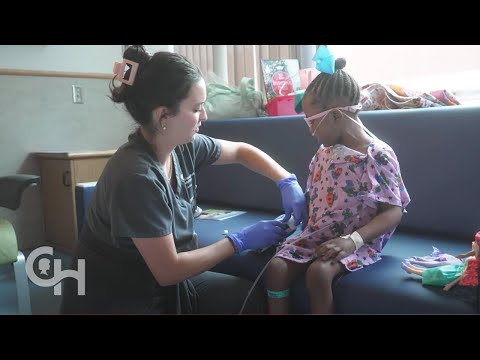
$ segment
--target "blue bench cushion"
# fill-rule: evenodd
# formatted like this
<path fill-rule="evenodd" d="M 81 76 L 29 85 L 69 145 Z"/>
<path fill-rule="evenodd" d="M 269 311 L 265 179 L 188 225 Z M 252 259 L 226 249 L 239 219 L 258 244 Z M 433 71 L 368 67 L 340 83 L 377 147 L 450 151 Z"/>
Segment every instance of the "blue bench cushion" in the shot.
<path fill-rule="evenodd" d="M 396 232 L 385 247 L 381 261 L 356 272 L 350 273 L 339 278 L 334 285 L 334 294 L 337 313 L 360 314 L 471 314 L 476 312 L 476 305 L 444 295 L 439 291 L 422 285 L 421 277 L 406 273 L 400 266 L 403 259 L 413 256 L 421 256 L 430 254 L 433 246 L 451 254 L 465 253 L 470 250 L 471 238 L 436 237 L 400 232 Z M 276 218 L 280 212 L 256 211 L 247 211 L 247 213 L 230 219 L 219 221 L 195 219 L 195 227 L 201 247 L 211 244 L 224 237 L 223 230 L 233 232 L 260 220 Z M 248 252 L 228 258 L 216 266 L 211 270 L 247 278 L 253 282 L 273 254 L 273 251 L 260 254 Z M 308 297 L 303 275 L 292 286 L 293 313 L 309 313 Z M 200 204 L 202 208 L 218 208 L 218 205 Z M 264 286 L 263 277 L 257 286 Z"/>
<path fill-rule="evenodd" d="M 445 238 L 425 236 L 414 234 L 397 232 L 384 249 L 382 260 L 375 265 L 350 274 L 340 279 L 335 288 L 337 312 L 358 313 L 364 314 L 369 313 L 381 314 L 396 313 L 407 314 L 411 313 L 430 314 L 472 314 L 476 312 L 476 304 L 466 302 L 460 299 L 442 294 L 441 288 L 422 285 L 420 276 L 406 273 L 400 266 L 403 259 L 413 256 L 420 256 L 429 255 L 432 251 L 434 246 L 452 255 L 468 252 L 471 247 L 471 238 Z M 368 301 L 374 297 L 375 301 Z"/>
<path fill-rule="evenodd" d="M 335 300 L 337 313 L 360 314 L 396 314 L 400 313 L 411 314 L 466 314 L 475 313 L 475 305 L 443 295 L 436 289 L 422 286 L 420 277 L 406 273 L 400 268 L 401 261 L 405 258 L 430 254 L 433 245 L 450 254 L 464 253 L 469 250 L 470 238 L 442 238 L 397 232 L 385 247 L 381 261 L 364 269 L 339 278 L 334 287 Z M 224 229 L 231 233 L 260 220 L 276 218 L 281 212 L 251 210 L 236 217 L 220 221 L 195 219 L 195 226 L 201 248 L 224 238 Z M 254 281 L 273 254 L 273 250 L 261 253 L 249 251 L 230 257 L 217 265 L 211 270 L 245 278 Z M 305 287 L 304 277 L 300 277 L 292 286 L 293 313 L 309 313 L 308 297 Z M 88 203 L 94 190 L 94 184 L 77 187 L 78 224 L 82 225 Z M 219 208 L 218 204 L 201 204 L 202 209 Z M 264 275 L 257 286 L 264 287 Z M 223 206 L 222 208 L 229 209 L 234 208 Z"/>

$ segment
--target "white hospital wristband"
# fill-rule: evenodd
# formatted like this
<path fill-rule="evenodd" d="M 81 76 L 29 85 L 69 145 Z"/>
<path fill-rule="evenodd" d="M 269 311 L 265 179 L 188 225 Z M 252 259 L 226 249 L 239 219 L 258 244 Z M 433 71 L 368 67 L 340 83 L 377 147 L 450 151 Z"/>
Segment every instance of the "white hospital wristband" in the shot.
<path fill-rule="evenodd" d="M 356 231 L 355 232 L 351 234 L 346 236 L 341 236 L 344 238 L 349 238 L 354 242 L 355 246 L 355 251 L 357 251 L 364 243 L 363 239 L 360 234 Z"/>

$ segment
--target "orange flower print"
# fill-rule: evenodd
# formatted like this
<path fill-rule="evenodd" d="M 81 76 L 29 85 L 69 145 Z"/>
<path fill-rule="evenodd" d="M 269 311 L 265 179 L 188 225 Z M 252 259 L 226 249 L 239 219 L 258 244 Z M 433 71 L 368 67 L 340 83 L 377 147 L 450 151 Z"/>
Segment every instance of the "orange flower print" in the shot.
<path fill-rule="evenodd" d="M 359 267 L 357 260 L 353 260 L 349 262 L 348 262 L 346 266 L 348 269 L 352 270 L 358 267 Z"/>
<path fill-rule="evenodd" d="M 296 246 L 298 247 L 305 248 L 306 246 L 306 240 L 304 239 L 302 240 L 301 240 L 295 243 Z"/>
<path fill-rule="evenodd" d="M 337 180 L 340 175 L 341 175 L 343 170 L 340 166 L 339 168 L 336 168 L 333 172 L 332 170 L 332 175 L 333 179 Z"/>
<path fill-rule="evenodd" d="M 376 261 L 378 258 L 378 254 L 370 249 L 367 250 L 368 255 L 372 260 Z"/>
<path fill-rule="evenodd" d="M 329 207 L 332 207 L 334 202 L 338 197 L 336 193 L 332 192 L 334 191 L 334 188 L 333 187 L 329 187 L 328 186 L 327 191 L 326 201 Z"/>
<path fill-rule="evenodd" d="M 360 163 L 361 161 L 361 159 L 355 156 L 351 155 L 348 155 L 344 157 L 345 161 L 354 163 L 355 164 Z"/>

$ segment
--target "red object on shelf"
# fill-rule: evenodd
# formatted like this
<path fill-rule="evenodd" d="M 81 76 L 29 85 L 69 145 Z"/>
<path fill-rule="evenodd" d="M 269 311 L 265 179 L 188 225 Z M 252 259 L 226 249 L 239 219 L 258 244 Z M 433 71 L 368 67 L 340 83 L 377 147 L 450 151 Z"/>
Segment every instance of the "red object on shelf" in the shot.
<path fill-rule="evenodd" d="M 265 106 L 266 110 L 270 116 L 277 116 L 296 115 L 300 115 L 295 112 L 294 105 L 294 95 L 287 95 L 283 96 L 278 96 L 270 100 Z"/>

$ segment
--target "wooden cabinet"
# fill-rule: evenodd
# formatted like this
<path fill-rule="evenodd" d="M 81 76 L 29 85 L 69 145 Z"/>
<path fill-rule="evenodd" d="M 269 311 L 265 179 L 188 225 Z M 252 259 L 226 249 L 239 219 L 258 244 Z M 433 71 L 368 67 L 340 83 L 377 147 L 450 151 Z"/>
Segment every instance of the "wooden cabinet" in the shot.
<path fill-rule="evenodd" d="M 75 247 L 78 239 L 78 235 L 75 192 L 75 184 L 83 182 L 97 181 L 110 157 L 114 154 L 116 150 L 108 150 L 106 151 L 84 152 L 39 152 L 35 154 L 39 159 L 41 174 L 41 190 L 46 236 L 47 241 L 53 246 L 70 253 Z"/>

